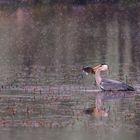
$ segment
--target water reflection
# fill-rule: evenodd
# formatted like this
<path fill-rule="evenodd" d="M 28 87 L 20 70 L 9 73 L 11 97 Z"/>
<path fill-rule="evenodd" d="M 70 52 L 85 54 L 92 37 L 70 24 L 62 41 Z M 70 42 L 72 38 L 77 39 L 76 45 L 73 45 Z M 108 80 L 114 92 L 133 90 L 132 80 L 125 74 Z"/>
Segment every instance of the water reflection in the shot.
<path fill-rule="evenodd" d="M 107 63 L 110 67 L 111 71 L 109 75 L 112 79 L 123 80 L 135 86 L 139 89 L 140 78 L 139 47 L 139 8 L 119 8 L 115 6 L 99 5 L 93 6 L 89 5 L 85 7 L 81 6 L 68 7 L 54 5 L 56 6 L 45 6 L 31 8 L 21 7 L 17 9 L 8 9 L 0 10 L 0 70 L 1 73 L 0 78 L 1 89 L 0 94 L 0 116 L 1 138 L 6 139 L 23 139 L 25 136 L 29 138 L 40 139 L 44 137 L 63 139 L 67 138 L 72 139 L 86 139 L 91 137 L 97 139 L 132 139 L 137 140 L 139 137 L 139 124 L 140 120 L 139 93 L 101 93 L 94 83 L 94 77 L 87 77 L 82 74 L 81 69 L 84 65 L 102 63 Z M 93 108 L 93 114 L 84 114 L 84 110 L 87 109 L 87 103 L 90 109 Z M 58 132 L 54 137 L 54 130 Z"/>
<path fill-rule="evenodd" d="M 39 128 L 36 134 L 42 132 L 41 139 L 44 135 L 47 136 L 45 131 L 44 134 L 43 127 L 51 137 L 52 135 L 51 131 L 59 128 L 59 137 L 65 137 L 64 134 L 70 132 L 69 137 L 70 139 L 73 135 L 76 139 L 79 136 L 83 136 L 83 132 L 86 139 L 88 136 L 92 137 L 91 132 L 95 133 L 93 136 L 98 138 L 102 136 L 102 140 L 107 132 L 108 138 L 113 136 L 117 133 L 119 133 L 120 137 L 127 137 L 128 133 L 131 138 L 135 138 L 134 135 L 138 132 L 139 128 L 139 95 L 135 95 L 122 92 L 120 93 L 114 93 L 108 92 L 103 94 L 99 91 L 85 92 L 86 91 L 74 92 L 64 91 L 59 89 L 59 93 L 47 93 L 43 93 L 37 94 L 39 93 L 26 94 L 26 92 L 18 92 L 14 91 L 10 96 L 8 91 L 8 93 L 1 94 L 1 101 L 0 99 L 1 106 L 0 113 L 1 111 L 1 116 L 0 122 L 1 130 L 3 130 L 2 126 L 8 130 L 4 130 L 4 134 L 7 133 L 16 133 L 16 136 L 12 135 L 13 139 L 19 134 L 24 136 L 24 130 L 26 133 L 26 127 L 31 129 L 27 136 L 30 137 L 34 132 L 34 128 Z M 86 104 L 89 104 L 94 109 L 92 114 L 85 114 Z M 17 130 L 15 129 L 9 130 L 9 126 L 22 128 Z M 123 134 L 120 132 L 123 130 Z M 47 130 L 44 128 L 49 128 Z M 79 133 L 76 135 L 77 131 Z"/>
<path fill-rule="evenodd" d="M 85 108 L 84 111 L 85 114 L 93 115 L 93 113 L 95 117 L 98 118 L 104 117 L 108 117 L 109 109 L 104 108 L 103 105 L 103 95 L 99 94 L 97 94 L 95 98 L 95 105 L 94 105 L 89 108 Z"/>

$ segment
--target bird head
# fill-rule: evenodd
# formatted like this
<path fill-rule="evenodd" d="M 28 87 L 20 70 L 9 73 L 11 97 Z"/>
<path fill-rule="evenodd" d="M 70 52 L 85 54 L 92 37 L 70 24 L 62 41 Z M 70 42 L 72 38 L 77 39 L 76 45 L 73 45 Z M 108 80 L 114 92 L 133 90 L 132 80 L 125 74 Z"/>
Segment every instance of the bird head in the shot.
<path fill-rule="evenodd" d="M 83 70 L 86 74 L 95 74 L 97 70 L 98 71 L 104 71 L 108 70 L 108 65 L 104 64 L 100 64 L 94 67 L 86 66 L 88 67 L 83 67 L 82 71 Z"/>

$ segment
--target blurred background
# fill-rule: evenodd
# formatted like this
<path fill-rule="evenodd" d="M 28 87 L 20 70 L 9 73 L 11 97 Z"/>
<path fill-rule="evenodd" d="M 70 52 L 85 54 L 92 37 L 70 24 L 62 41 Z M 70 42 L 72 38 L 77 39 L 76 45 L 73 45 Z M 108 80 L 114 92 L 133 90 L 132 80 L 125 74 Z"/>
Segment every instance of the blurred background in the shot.
<path fill-rule="evenodd" d="M 137 0 L 0 0 L 0 91 L 0 134 L 0 138 L 5 140 L 28 139 L 59 139 L 72 139 L 78 140 L 85 139 L 116 140 L 120 139 L 127 140 L 138 140 L 140 136 L 139 132 L 140 128 L 140 98 L 139 94 L 140 84 L 140 2 Z M 110 72 L 102 74 L 112 79 L 124 81 L 132 85 L 137 89 L 137 93 L 108 93 L 102 94 L 95 83 L 94 76 L 87 76 L 82 73 L 82 66 L 94 66 L 101 63 L 105 63 L 109 65 Z M 90 114 L 86 114 L 85 108 L 89 108 L 92 110 Z"/>

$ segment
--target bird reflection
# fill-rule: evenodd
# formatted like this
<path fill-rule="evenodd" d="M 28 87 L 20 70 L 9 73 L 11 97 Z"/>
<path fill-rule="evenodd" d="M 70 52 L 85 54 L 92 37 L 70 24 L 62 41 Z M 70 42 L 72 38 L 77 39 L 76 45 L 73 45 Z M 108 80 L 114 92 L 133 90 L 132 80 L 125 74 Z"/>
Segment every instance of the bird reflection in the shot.
<path fill-rule="evenodd" d="M 110 111 L 104 108 L 103 107 L 103 99 L 101 95 L 99 93 L 96 97 L 95 102 L 95 106 L 94 106 L 87 108 L 84 109 L 84 113 L 89 115 L 93 115 L 98 118 L 101 117 L 108 117 L 109 112 Z"/>

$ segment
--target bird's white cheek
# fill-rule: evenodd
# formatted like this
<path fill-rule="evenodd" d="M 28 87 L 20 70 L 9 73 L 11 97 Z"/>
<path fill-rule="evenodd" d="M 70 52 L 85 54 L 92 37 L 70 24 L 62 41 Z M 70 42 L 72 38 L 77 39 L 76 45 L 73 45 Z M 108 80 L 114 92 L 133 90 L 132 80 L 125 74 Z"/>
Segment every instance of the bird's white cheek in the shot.
<path fill-rule="evenodd" d="M 84 71 L 83 71 L 87 76 L 88 74 L 88 73 Z"/>
<path fill-rule="evenodd" d="M 87 71 L 85 74 L 88 75 Z"/>

